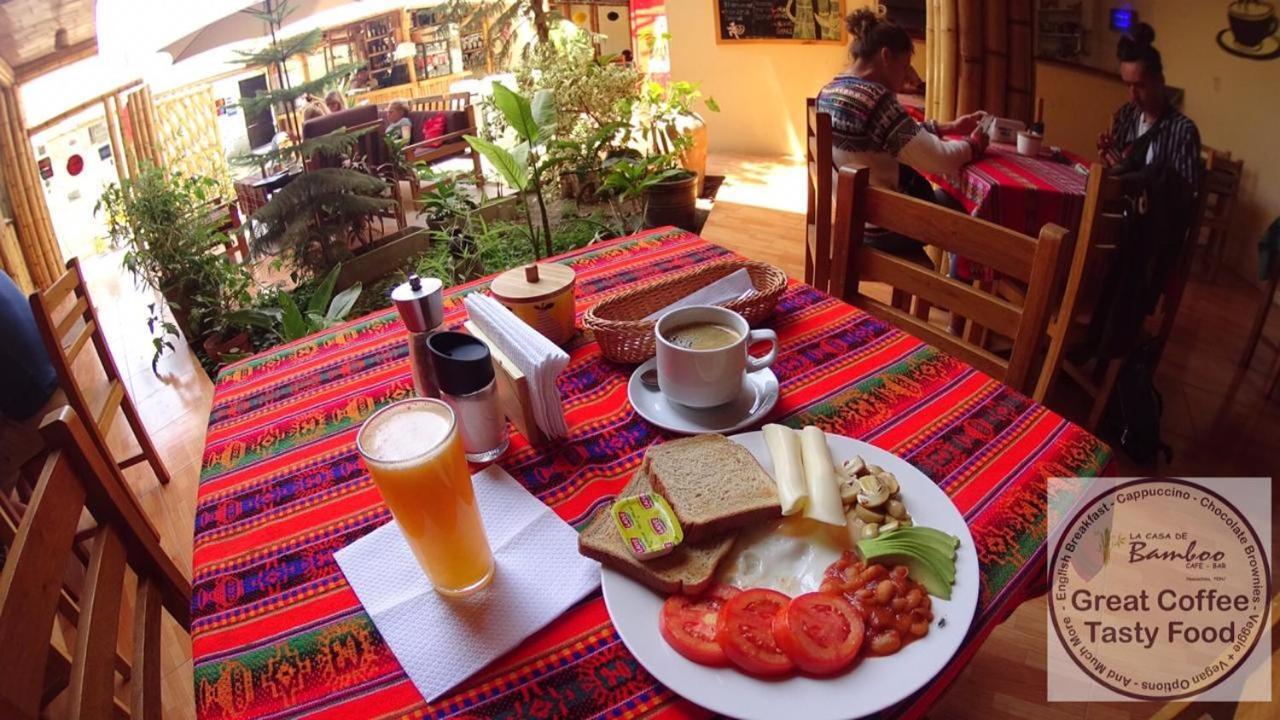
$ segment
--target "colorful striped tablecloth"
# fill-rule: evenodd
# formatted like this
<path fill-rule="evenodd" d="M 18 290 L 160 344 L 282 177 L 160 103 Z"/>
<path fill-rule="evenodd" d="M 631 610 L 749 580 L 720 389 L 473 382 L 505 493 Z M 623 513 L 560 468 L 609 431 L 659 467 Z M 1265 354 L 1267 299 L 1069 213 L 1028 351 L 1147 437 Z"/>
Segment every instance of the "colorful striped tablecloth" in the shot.
<path fill-rule="evenodd" d="M 229 366 L 219 375 L 209 425 L 195 521 L 192 633 L 196 704 L 200 718 L 302 715 L 342 718 L 412 715 L 435 717 L 703 717 L 709 714 L 658 684 L 623 646 L 597 593 L 444 698 L 427 705 L 401 670 L 334 562 L 333 552 L 391 519 L 360 462 L 353 442 L 360 423 L 381 405 L 413 394 L 403 327 L 394 311 L 383 311 Z M 941 692 L 996 624 L 1015 608 L 1042 567 L 1046 537 L 1046 477 L 1101 474 L 1111 455 L 1105 444 L 1034 402 L 934 348 L 802 283 L 792 282 L 768 323 L 779 335 L 782 349 L 773 368 L 781 382 L 781 399 L 770 417 L 792 425 L 815 424 L 895 452 L 921 469 L 951 496 L 971 526 L 981 564 L 981 602 L 970 637 L 939 680 L 897 708 L 894 715 L 917 715 Z M 571 431 L 566 441 L 554 447 L 534 448 L 517 435 L 499 464 L 568 522 L 579 527 L 625 485 L 647 446 L 673 437 L 640 419 L 626 401 L 626 381 L 633 368 L 604 361 L 594 343 L 580 336 L 559 382 Z M 733 254 L 684 231 L 664 229 L 598 245 L 558 258 L 577 271 L 577 312 L 633 284 Z M 455 327 L 465 318 L 461 297 L 486 288 L 484 281 L 452 289 L 446 297 L 446 323 Z"/>

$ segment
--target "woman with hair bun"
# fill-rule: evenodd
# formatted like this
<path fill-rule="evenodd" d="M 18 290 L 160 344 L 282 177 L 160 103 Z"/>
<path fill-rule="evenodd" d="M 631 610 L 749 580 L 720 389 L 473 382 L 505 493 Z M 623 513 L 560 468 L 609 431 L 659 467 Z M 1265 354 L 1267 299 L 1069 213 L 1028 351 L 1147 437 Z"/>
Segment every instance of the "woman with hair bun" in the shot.
<path fill-rule="evenodd" d="M 989 138 L 977 127 L 984 113 L 968 114 L 951 122 L 916 122 L 897 101 L 897 94 L 909 76 L 914 47 L 908 32 L 874 11 L 863 7 L 846 17 L 852 67 L 829 82 L 817 96 L 817 109 L 832 116 L 834 165 L 856 165 L 869 167 L 871 185 L 950 205 L 949 198 L 939 197 L 920 173 L 952 173 L 983 153 Z M 874 234 L 869 227 L 866 244 L 898 254 L 922 254 L 920 243 L 889 233 Z M 968 135 L 964 140 L 943 140 L 945 134 Z"/>
<path fill-rule="evenodd" d="M 1198 130 L 1194 122 L 1172 105 L 1166 88 L 1161 55 L 1154 46 L 1155 32 L 1149 24 L 1139 22 L 1130 33 L 1120 38 L 1117 47 L 1120 77 L 1128 89 L 1130 100 L 1115 113 L 1111 129 L 1098 137 L 1098 149 L 1102 163 L 1107 167 L 1134 170 L 1145 168 L 1172 170 L 1186 185 L 1186 190 L 1197 191 L 1202 164 L 1200 158 L 1201 145 Z"/>

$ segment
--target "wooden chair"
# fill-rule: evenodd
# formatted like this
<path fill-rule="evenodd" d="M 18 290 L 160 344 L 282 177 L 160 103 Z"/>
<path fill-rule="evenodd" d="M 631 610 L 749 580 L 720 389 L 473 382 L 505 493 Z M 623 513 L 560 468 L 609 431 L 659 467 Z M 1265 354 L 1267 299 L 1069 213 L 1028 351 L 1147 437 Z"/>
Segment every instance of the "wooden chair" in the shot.
<path fill-rule="evenodd" d="M 804 280 L 814 288 L 842 297 L 844 290 L 844 276 L 840 274 L 833 287 L 831 274 L 832 188 L 832 174 L 834 170 L 832 135 L 832 122 L 830 114 L 817 111 L 815 98 L 807 98 L 806 103 L 807 130 L 806 135 L 806 156 L 808 172 Z"/>
<path fill-rule="evenodd" d="M 1231 159 L 1230 154 L 1215 151 L 1207 158 L 1205 179 L 1202 183 L 1202 209 L 1199 219 L 1200 230 L 1193 236 L 1196 243 L 1204 246 L 1209 279 L 1215 282 L 1221 266 L 1227 240 L 1227 234 L 1232 223 L 1238 199 L 1243 171 L 1243 161 Z"/>
<path fill-rule="evenodd" d="M 1045 360 L 1035 391 L 1037 398 L 1047 398 L 1061 371 L 1065 371 L 1094 398 L 1087 423 L 1090 428 L 1096 427 L 1113 389 L 1121 365 L 1118 360 L 1110 361 L 1102 372 L 1102 377 L 1095 380 L 1080 369 L 1065 362 L 1064 356 L 1074 330 L 1087 322 L 1101 282 L 1113 256 L 1124 219 L 1116 207 L 1124 195 L 1123 184 L 1096 163 L 1091 167 L 1079 233 L 1063 254 L 1069 260 L 1062 289 L 1054 295 L 1061 298 L 1048 330 L 1049 342 Z"/>
<path fill-rule="evenodd" d="M 78 259 L 73 257 L 67 264 L 68 270 L 46 290 L 31 294 L 30 300 L 34 316 L 50 358 L 58 373 L 60 389 L 65 395 L 67 404 L 89 423 L 92 437 L 104 455 L 111 458 L 106 439 L 119 413 L 123 413 L 141 450 L 136 454 L 117 462 L 121 470 L 145 461 L 149 464 L 161 484 L 169 484 L 170 476 L 151 439 L 122 380 L 120 373 L 103 334 L 94 305 L 90 299 Z M 106 399 L 99 408 L 91 407 L 88 396 L 77 380 L 73 371 L 76 361 L 91 340 L 108 380 Z M 64 305 L 71 302 L 71 309 L 64 314 L 59 314 Z"/>
<path fill-rule="evenodd" d="M 1263 332 L 1265 324 L 1271 310 L 1277 290 L 1280 285 L 1280 260 L 1272 259 L 1268 280 L 1246 343 L 1245 351 L 1240 361 L 1241 367 L 1249 367 L 1259 344 L 1265 344 L 1273 350 L 1280 349 L 1280 343 L 1274 342 L 1263 337 Z M 1275 386 L 1273 382 L 1272 392 Z"/>
<path fill-rule="evenodd" d="M 845 299 L 948 352 L 1019 391 L 1031 393 L 1034 385 L 1033 363 L 1047 325 L 1052 291 L 1057 287 L 1061 248 L 1069 234 L 1066 229 L 1050 224 L 1043 228 L 1038 239 L 914 198 L 870 186 L 868 168 L 841 167 L 837 187 L 833 263 L 847 271 Z M 1026 285 L 1026 301 L 1021 307 L 904 259 L 863 244 L 865 224 L 871 224 L 976 261 Z M 949 310 L 1011 340 L 1013 345 L 1008 359 L 919 318 L 897 303 L 887 304 L 863 294 L 861 284 L 868 281 L 886 283 L 897 292 Z"/>
<path fill-rule="evenodd" d="M 415 98 L 408 101 L 411 111 L 419 112 L 428 111 L 436 112 L 449 111 L 465 111 L 471 104 L 471 97 L 469 93 L 453 93 L 426 97 Z"/>
<path fill-rule="evenodd" d="M 161 717 L 161 613 L 166 610 L 184 630 L 190 627 L 190 583 L 162 548 L 150 524 L 134 500 L 116 466 L 99 449 L 88 426 L 66 406 L 46 418 L 41 430 L 51 450 L 41 469 L 32 503 L 18 526 L 0 575 L 0 668 L 0 717 L 41 718 L 51 687 L 66 682 L 67 717 L 127 717 L 148 719 Z M 98 522 L 78 611 L 73 645 L 68 652 L 53 642 L 62 594 L 62 573 L 70 557 L 78 520 L 86 508 Z M 116 697 L 117 652 L 121 610 L 127 595 L 126 570 L 136 577 L 132 631 L 132 658 L 127 705 Z"/>

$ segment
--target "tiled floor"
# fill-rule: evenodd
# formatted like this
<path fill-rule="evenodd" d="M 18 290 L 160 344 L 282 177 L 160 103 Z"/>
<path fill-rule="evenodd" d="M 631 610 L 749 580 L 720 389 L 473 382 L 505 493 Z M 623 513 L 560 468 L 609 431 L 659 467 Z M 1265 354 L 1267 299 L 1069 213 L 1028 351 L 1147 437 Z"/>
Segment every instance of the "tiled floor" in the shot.
<path fill-rule="evenodd" d="M 1165 397 L 1165 435 L 1175 452 L 1173 463 L 1160 469 L 1163 473 L 1189 475 L 1274 475 L 1280 467 L 1280 398 L 1264 398 L 1265 384 L 1278 358 L 1272 350 L 1260 350 L 1251 369 L 1241 370 L 1237 363 L 1260 292 L 1243 280 L 1225 272 L 1216 286 L 1197 281 L 1191 285 L 1157 381 Z M 162 532 L 164 546 L 189 574 L 195 498 L 206 423 L 212 399 L 212 385 L 185 347 L 159 361 L 158 376 L 150 368 L 151 348 L 145 324 L 146 306 L 155 299 L 137 289 L 119 266 L 118 254 L 84 259 L 91 290 L 110 345 L 147 426 L 174 478 L 168 486 L 159 486 L 147 470 L 136 466 L 127 473 L 145 508 Z M 1091 706 L 1058 705 L 1043 709 L 1046 608 L 1042 600 L 1027 603 L 990 637 L 975 659 L 933 714 L 937 718 L 1070 717 L 1109 718 L 1149 717 L 1154 708 L 1138 704 Z M 802 275 L 804 170 L 794 163 L 741 157 L 712 157 L 710 173 L 728 175 L 703 236 L 750 256 L 778 264 L 794 277 Z M 190 647 L 174 631 L 165 646 L 165 718 L 194 717 Z M 110 441 L 130 445 L 124 423 L 118 423 Z M 1280 338 L 1280 313 L 1274 313 L 1267 334 Z M 1121 474 L 1152 472 L 1121 461 Z"/>

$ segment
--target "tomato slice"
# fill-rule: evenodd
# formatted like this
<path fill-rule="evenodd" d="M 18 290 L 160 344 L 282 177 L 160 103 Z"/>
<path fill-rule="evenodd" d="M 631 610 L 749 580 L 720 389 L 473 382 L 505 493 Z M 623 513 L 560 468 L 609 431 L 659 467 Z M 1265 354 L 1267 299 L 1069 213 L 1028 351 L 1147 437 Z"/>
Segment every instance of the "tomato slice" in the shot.
<path fill-rule="evenodd" d="M 768 589 L 748 589 L 730 599 L 720 612 L 716 636 L 719 643 L 728 659 L 744 671 L 760 676 L 774 676 L 784 674 L 793 669 L 794 665 L 775 639 L 773 628 L 775 617 L 786 608 L 790 600 L 785 594 Z"/>
<path fill-rule="evenodd" d="M 737 588 L 726 585 L 714 585 L 700 596 L 671 595 L 664 603 L 660 614 L 659 627 L 661 635 L 670 646 L 687 659 L 704 665 L 723 666 L 728 662 L 725 654 L 716 639 L 717 620 L 721 609 L 728 600 L 740 592 Z"/>
<path fill-rule="evenodd" d="M 845 669 L 857 656 L 864 639 L 865 625 L 862 616 L 843 596 L 814 592 L 795 597 L 786 608 L 776 616 L 773 628 L 775 638 L 788 657 L 804 672 L 821 675 L 829 675 Z"/>

